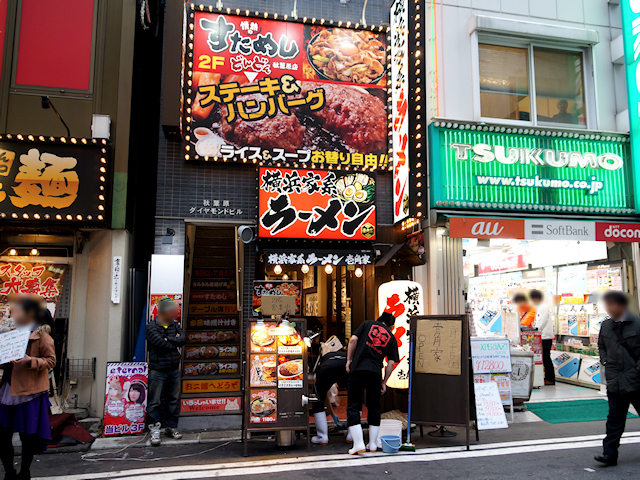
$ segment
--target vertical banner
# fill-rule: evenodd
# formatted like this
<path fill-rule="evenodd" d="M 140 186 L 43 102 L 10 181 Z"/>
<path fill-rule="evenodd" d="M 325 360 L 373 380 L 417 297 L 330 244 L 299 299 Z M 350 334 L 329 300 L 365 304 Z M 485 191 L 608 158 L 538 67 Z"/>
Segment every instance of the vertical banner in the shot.
<path fill-rule="evenodd" d="M 409 361 L 409 316 L 424 315 L 424 299 L 422 286 L 417 282 L 401 280 L 388 282 L 380 285 L 378 292 L 378 298 L 379 312 L 388 312 L 395 316 L 396 320 L 392 332 L 398 343 L 399 355 L 400 360 L 389 379 L 388 386 L 392 388 L 399 388 L 404 389 L 408 388 Z"/>
<path fill-rule="evenodd" d="M 408 9 L 407 0 L 396 0 L 391 9 L 391 59 L 392 122 L 393 168 L 393 205 L 394 223 L 398 223 L 409 216 L 409 174 L 408 143 L 409 139 L 408 132 L 409 125 L 408 108 L 409 90 L 408 79 Z"/>
<path fill-rule="evenodd" d="M 114 256 L 112 263 L 111 293 L 111 300 L 113 304 L 119 304 L 121 300 L 122 276 L 122 256 Z"/>
<path fill-rule="evenodd" d="M 143 362 L 135 363 L 107 363 L 104 417 L 103 422 L 105 436 L 142 433 L 144 429 L 146 413 L 148 388 L 148 364 Z"/>
<path fill-rule="evenodd" d="M 640 0 L 622 0 L 620 3 L 621 9 L 625 67 L 629 109 L 630 134 L 633 166 L 634 188 L 635 197 L 639 198 L 640 192 L 639 169 L 636 162 L 640 161 L 640 93 L 640 30 Z"/>

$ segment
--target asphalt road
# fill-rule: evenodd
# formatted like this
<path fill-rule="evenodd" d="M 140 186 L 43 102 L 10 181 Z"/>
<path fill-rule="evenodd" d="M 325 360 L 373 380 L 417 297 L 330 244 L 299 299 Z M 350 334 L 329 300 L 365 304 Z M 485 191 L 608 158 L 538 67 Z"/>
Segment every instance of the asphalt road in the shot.
<path fill-rule="evenodd" d="M 313 446 L 310 453 L 306 452 L 306 442 L 301 441 L 298 449 L 287 452 L 278 451 L 271 440 L 257 439 L 250 443 L 249 458 L 243 457 L 241 443 L 185 445 L 180 447 L 130 448 L 123 451 L 94 452 L 89 455 L 77 453 L 38 455 L 32 471 L 33 477 L 49 480 L 140 480 L 145 479 L 164 480 L 205 479 L 222 477 L 276 480 L 322 479 L 351 480 L 378 478 L 409 479 L 529 479 L 623 479 L 640 477 L 640 419 L 628 420 L 627 432 L 620 450 L 620 464 L 616 467 L 600 467 L 593 459 L 593 455 L 600 452 L 604 422 L 585 422 L 552 425 L 544 422 L 512 425 L 506 430 L 482 432 L 480 442 L 473 442 L 471 452 L 462 447 L 463 431 L 455 439 L 436 439 L 414 435 L 417 453 L 389 455 L 378 453 L 354 457 L 345 454 L 347 447 L 342 435 L 331 437 L 329 447 Z"/>

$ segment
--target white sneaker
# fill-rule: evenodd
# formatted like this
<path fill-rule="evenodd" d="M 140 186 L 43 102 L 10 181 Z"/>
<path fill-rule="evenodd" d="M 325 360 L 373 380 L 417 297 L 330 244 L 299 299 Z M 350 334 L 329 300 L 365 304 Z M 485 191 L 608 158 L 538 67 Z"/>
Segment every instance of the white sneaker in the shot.
<path fill-rule="evenodd" d="M 182 438 L 182 434 L 179 432 L 177 428 L 173 428 L 167 427 L 165 431 L 165 434 L 169 437 L 177 440 Z"/>
<path fill-rule="evenodd" d="M 150 441 L 151 445 L 155 446 L 159 446 L 161 443 L 161 439 L 160 435 L 161 435 L 160 429 L 161 425 L 158 421 L 158 423 L 149 425 L 150 437 Z"/>

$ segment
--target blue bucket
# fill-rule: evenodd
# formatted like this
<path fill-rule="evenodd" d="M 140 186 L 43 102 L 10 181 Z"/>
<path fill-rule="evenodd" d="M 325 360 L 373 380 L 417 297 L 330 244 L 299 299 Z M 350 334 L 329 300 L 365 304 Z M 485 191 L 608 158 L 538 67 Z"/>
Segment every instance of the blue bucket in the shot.
<path fill-rule="evenodd" d="M 387 435 L 380 437 L 382 449 L 384 453 L 396 453 L 399 451 L 401 444 L 401 439 L 399 436 L 391 435 Z"/>

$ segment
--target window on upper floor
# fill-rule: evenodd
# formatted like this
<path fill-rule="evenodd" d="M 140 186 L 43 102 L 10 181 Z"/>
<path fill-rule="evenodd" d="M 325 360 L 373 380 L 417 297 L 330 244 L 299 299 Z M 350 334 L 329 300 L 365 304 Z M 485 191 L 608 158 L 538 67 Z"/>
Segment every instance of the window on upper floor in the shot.
<path fill-rule="evenodd" d="M 479 43 L 479 64 L 480 114 L 483 119 L 500 119 L 544 126 L 558 126 L 586 128 L 587 124 L 584 75 L 585 65 L 583 50 L 560 50 L 526 44 L 510 46 L 485 43 Z"/>

